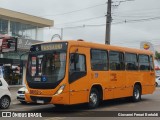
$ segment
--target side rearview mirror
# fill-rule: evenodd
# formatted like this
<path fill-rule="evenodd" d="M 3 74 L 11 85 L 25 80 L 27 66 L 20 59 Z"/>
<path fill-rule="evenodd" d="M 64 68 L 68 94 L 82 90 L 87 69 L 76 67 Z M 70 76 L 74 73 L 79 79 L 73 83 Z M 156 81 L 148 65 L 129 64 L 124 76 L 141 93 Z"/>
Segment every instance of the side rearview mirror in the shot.
<path fill-rule="evenodd" d="M 79 62 L 79 54 L 75 53 L 74 56 L 74 62 L 77 63 Z"/>

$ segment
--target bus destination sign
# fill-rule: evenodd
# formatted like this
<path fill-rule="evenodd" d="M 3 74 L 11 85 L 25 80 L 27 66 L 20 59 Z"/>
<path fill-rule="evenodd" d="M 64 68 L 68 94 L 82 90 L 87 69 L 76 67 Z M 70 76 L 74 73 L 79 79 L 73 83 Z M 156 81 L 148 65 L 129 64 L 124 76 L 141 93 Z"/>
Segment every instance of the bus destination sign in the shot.
<path fill-rule="evenodd" d="M 61 43 L 57 44 L 42 44 L 41 47 L 41 51 L 45 51 L 52 50 L 62 49 L 62 47 L 63 47 Z"/>
<path fill-rule="evenodd" d="M 66 50 L 67 48 L 67 43 L 65 42 L 66 43 L 62 42 L 64 43 L 55 43 L 41 44 L 35 45 L 31 46 L 30 52 L 31 51 L 45 51 L 58 50 Z"/>

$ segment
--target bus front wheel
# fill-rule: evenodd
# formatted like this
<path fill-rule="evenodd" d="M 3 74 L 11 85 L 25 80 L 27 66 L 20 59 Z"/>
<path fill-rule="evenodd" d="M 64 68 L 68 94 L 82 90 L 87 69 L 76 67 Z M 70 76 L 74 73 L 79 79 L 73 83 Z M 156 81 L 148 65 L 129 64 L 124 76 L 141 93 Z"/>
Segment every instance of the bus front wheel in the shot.
<path fill-rule="evenodd" d="M 92 88 L 89 95 L 89 101 L 88 106 L 90 109 L 94 109 L 94 108 L 98 107 L 100 100 L 100 98 L 98 90 L 96 88 Z"/>
<path fill-rule="evenodd" d="M 132 98 L 133 102 L 137 102 L 141 100 L 141 87 L 139 85 L 135 85 L 133 90 L 133 94 Z"/>

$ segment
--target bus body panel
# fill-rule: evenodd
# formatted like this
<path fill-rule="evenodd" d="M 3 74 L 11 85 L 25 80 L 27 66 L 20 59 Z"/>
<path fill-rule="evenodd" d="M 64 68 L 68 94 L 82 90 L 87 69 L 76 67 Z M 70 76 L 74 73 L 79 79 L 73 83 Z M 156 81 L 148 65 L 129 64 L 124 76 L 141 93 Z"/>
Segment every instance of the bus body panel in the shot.
<path fill-rule="evenodd" d="M 149 71 L 151 72 L 146 72 L 140 73 L 144 76 L 143 77 L 142 76 L 143 84 L 142 87 L 143 85 L 142 90 L 142 94 L 152 94 L 154 92 L 155 88 L 155 75 L 154 71 Z"/>
<path fill-rule="evenodd" d="M 140 82 L 141 84 L 140 80 L 141 80 L 140 74 L 141 76 L 140 72 L 134 71 L 126 71 L 126 85 L 125 83 L 126 88 L 127 96 L 132 96 L 133 94 L 133 88 L 136 82 Z"/>
<path fill-rule="evenodd" d="M 89 85 L 90 83 L 90 87 L 89 87 L 91 91 L 91 88 L 95 85 L 100 85 L 102 87 L 103 93 L 103 100 L 108 99 L 113 99 L 114 91 L 113 89 L 114 85 L 114 81 L 110 81 L 109 79 L 109 75 L 108 71 L 91 71 L 91 79 Z"/>
<path fill-rule="evenodd" d="M 125 75 L 126 73 L 122 71 L 110 71 L 110 75 L 109 73 L 110 77 L 110 81 L 114 81 L 114 98 L 126 97 L 124 96 L 126 96 L 125 91 L 125 84 L 126 80 Z"/>

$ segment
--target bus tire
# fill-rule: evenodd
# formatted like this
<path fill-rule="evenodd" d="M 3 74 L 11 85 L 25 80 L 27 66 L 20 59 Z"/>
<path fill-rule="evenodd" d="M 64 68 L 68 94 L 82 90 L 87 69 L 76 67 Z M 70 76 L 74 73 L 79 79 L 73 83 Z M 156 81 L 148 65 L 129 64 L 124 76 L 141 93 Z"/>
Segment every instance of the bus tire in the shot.
<path fill-rule="evenodd" d="M 98 90 L 96 88 L 92 88 L 89 95 L 89 101 L 88 105 L 89 109 L 93 109 L 99 106 L 100 100 L 100 98 Z"/>
<path fill-rule="evenodd" d="M 141 99 L 141 89 L 140 85 L 135 85 L 133 91 L 132 101 L 135 102 L 139 102 Z"/>

